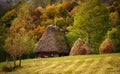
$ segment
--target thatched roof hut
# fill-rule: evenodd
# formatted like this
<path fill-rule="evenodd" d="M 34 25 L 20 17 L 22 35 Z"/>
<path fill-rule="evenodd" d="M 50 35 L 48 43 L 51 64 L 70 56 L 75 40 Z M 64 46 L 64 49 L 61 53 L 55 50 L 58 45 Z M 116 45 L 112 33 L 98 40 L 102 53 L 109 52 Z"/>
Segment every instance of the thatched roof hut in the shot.
<path fill-rule="evenodd" d="M 114 47 L 112 40 L 110 38 L 106 38 L 101 44 L 99 48 L 99 52 L 100 54 L 113 53 Z"/>
<path fill-rule="evenodd" d="M 83 43 L 81 39 L 79 37 L 75 42 L 70 52 L 70 55 L 82 55 L 86 54 L 86 51 L 83 47 Z"/>
<path fill-rule="evenodd" d="M 66 39 L 63 32 L 62 31 L 59 27 L 55 26 L 49 25 L 46 29 L 45 33 L 43 34 L 39 41 L 37 46 L 34 50 L 34 51 L 36 55 L 36 57 L 48 57 L 61 56 L 64 55 L 62 56 L 67 55 L 69 54 L 69 52 L 68 47 L 66 43 Z"/>

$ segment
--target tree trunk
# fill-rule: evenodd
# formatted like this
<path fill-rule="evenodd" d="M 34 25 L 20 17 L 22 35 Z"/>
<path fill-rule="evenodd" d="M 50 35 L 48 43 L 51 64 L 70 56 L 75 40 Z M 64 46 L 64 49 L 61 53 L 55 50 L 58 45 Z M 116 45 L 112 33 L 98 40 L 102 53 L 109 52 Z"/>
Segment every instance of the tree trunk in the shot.
<path fill-rule="evenodd" d="M 91 40 L 90 34 L 88 31 L 88 39 L 87 43 L 90 44 L 90 38 Z"/>
<path fill-rule="evenodd" d="M 19 58 L 19 67 L 21 67 L 21 55 Z"/>
<path fill-rule="evenodd" d="M 13 66 L 14 65 L 13 69 L 17 68 L 16 67 L 16 59 L 17 58 L 13 57 L 13 64 L 14 62 Z"/>

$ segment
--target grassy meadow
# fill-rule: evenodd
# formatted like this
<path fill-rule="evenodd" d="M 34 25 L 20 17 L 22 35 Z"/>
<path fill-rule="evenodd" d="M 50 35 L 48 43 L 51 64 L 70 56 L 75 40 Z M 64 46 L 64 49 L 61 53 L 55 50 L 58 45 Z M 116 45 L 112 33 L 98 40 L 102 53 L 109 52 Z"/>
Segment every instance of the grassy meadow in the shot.
<path fill-rule="evenodd" d="M 120 53 L 113 53 L 115 54 L 110 54 L 94 55 L 88 55 L 72 56 L 61 57 L 51 58 L 44 58 L 40 59 L 42 58 L 32 59 L 22 60 L 22 67 L 20 68 L 18 68 L 11 72 L 6 72 L 2 71 L 2 66 L 3 66 L 7 63 L 5 62 L 0 63 L 0 74 L 120 74 Z M 8 63 L 8 64 L 12 64 L 10 63 L 12 62 Z"/>

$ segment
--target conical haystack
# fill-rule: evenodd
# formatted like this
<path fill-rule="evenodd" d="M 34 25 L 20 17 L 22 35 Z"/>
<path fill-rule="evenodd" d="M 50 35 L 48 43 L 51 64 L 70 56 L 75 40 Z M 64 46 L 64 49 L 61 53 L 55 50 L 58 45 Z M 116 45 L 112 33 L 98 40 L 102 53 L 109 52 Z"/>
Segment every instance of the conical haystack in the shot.
<path fill-rule="evenodd" d="M 114 49 L 114 46 L 112 40 L 110 38 L 106 38 L 105 41 L 103 41 L 99 48 L 99 53 L 102 54 L 108 53 L 112 53 Z"/>
<path fill-rule="evenodd" d="M 44 57 L 45 56 L 50 57 L 54 56 L 52 57 L 57 56 L 65 55 L 69 54 L 68 47 L 66 43 L 66 39 L 63 32 L 59 29 L 61 28 L 55 26 L 49 25 L 46 30 L 45 32 L 40 39 L 38 43 L 38 45 L 34 50 L 35 54 L 36 52 L 36 57 Z"/>
<path fill-rule="evenodd" d="M 86 51 L 83 47 L 83 43 L 81 39 L 80 38 L 76 40 L 70 52 L 70 55 L 83 55 L 87 52 Z"/>
<path fill-rule="evenodd" d="M 88 43 L 85 43 L 83 46 L 83 47 L 86 51 L 86 54 L 92 54 L 92 52 L 93 54 L 92 49 Z"/>

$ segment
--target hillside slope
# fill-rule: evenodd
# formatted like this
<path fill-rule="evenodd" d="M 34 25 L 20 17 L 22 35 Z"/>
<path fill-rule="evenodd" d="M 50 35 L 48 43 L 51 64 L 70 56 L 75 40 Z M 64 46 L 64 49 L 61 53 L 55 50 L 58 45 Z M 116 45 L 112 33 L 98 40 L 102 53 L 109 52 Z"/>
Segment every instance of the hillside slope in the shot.
<path fill-rule="evenodd" d="M 22 68 L 16 69 L 15 71 L 11 72 L 3 72 L 0 70 L 0 74 L 120 74 L 120 53 L 116 53 L 118 54 L 112 54 L 96 55 L 90 55 L 74 56 L 65 57 L 55 58 L 51 58 L 35 59 L 23 60 L 22 63 Z M 5 64 L 6 63 L 0 63 L 0 68 Z"/>

